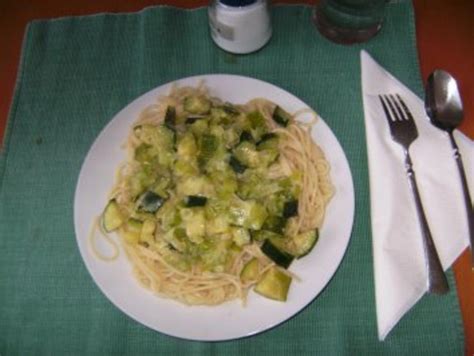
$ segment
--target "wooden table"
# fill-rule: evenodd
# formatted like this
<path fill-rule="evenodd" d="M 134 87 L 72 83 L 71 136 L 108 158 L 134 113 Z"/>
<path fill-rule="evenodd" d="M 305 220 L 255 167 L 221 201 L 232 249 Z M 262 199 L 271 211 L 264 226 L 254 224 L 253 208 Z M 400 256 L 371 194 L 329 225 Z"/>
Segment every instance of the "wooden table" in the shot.
<path fill-rule="evenodd" d="M 425 79 L 433 69 L 442 68 L 450 72 L 458 79 L 465 107 L 465 119 L 461 126 L 461 130 L 470 137 L 474 139 L 474 26 L 472 20 L 474 13 L 474 0 L 414 0 L 418 47 L 422 74 Z M 160 4 L 167 4 L 182 7 L 206 6 L 209 2 L 202 0 L 136 0 L 132 1 L 104 0 L 87 1 L 73 0 L 2 0 L 0 4 L 0 42 L 1 46 L 0 65 L 0 139 L 3 135 L 15 84 L 22 42 L 26 25 L 31 19 L 90 14 L 100 12 L 127 12 L 140 10 L 144 7 Z M 454 266 L 466 337 L 466 355 L 474 355 L 474 272 L 471 272 L 470 251 L 465 251 L 458 259 Z M 314 1 L 277 0 L 273 3 L 314 3 Z"/>

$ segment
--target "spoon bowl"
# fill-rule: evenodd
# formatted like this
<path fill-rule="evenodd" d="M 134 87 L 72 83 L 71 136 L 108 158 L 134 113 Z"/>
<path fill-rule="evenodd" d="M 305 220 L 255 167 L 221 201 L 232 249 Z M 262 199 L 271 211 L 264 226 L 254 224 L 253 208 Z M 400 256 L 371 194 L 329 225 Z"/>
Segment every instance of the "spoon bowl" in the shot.
<path fill-rule="evenodd" d="M 463 107 L 456 80 L 447 72 L 443 70 L 435 70 L 428 78 L 426 90 L 425 105 L 426 110 L 433 124 L 442 130 L 451 131 L 459 126 L 463 119 Z"/>

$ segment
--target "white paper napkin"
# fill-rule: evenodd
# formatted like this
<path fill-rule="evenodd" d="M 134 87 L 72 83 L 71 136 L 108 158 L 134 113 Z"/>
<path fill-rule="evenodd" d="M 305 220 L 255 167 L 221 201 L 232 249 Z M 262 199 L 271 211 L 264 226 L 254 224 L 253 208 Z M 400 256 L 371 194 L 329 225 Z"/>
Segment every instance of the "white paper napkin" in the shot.
<path fill-rule="evenodd" d="M 413 114 L 419 134 L 418 139 L 411 145 L 410 150 L 419 190 L 427 219 L 444 269 L 448 268 L 469 244 L 467 220 L 459 175 L 447 134 L 433 126 L 425 113 L 423 101 L 378 64 L 367 52 L 361 50 L 362 85 L 369 167 L 372 233 L 378 331 L 379 339 L 383 340 L 403 316 L 423 295 L 427 290 L 427 274 L 422 246 L 421 230 L 417 217 L 413 198 L 404 167 L 404 157 L 402 147 L 392 140 L 384 113 L 377 94 L 399 93 Z M 455 138 L 459 146 L 465 168 L 471 194 L 474 190 L 474 142 L 459 132 L 455 132 Z"/>

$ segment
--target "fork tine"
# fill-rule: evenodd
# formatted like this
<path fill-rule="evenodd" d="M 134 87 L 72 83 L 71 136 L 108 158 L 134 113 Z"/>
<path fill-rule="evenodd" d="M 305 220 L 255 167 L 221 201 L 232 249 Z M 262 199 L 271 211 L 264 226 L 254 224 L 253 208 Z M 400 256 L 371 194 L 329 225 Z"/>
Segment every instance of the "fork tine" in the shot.
<path fill-rule="evenodd" d="M 399 115 L 400 120 L 409 120 L 409 118 L 405 115 L 404 114 L 400 106 L 401 106 L 397 101 L 397 100 L 393 94 L 389 94 L 389 96 L 391 99 Z M 398 99 L 399 100 L 401 100 L 401 98 L 400 98 L 397 93 Z"/>
<path fill-rule="evenodd" d="M 388 120 L 392 120 L 393 122 L 393 119 L 385 102 L 384 101 L 384 96 L 382 95 L 380 95 L 378 96 L 383 108 L 385 115 Z"/>
<path fill-rule="evenodd" d="M 411 113 L 403 100 L 400 96 L 401 95 L 397 94 L 396 95 L 409 121 L 414 121 L 414 119 Z"/>
<path fill-rule="evenodd" d="M 394 105 L 395 101 L 393 104 L 391 98 L 387 95 L 385 95 L 385 99 L 388 104 L 389 107 L 391 112 L 392 112 L 392 120 L 395 121 L 402 121 L 403 119 L 403 117 L 399 116 L 398 112 L 395 109 Z"/>

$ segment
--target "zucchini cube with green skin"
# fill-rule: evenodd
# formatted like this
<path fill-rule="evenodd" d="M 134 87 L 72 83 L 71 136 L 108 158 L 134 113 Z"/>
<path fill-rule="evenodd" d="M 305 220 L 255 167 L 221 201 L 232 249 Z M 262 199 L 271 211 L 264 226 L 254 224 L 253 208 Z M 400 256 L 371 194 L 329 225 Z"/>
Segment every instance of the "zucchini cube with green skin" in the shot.
<path fill-rule="evenodd" d="M 291 115 L 284 110 L 280 107 L 276 106 L 272 115 L 273 120 L 278 124 L 281 126 L 285 127 L 290 123 L 291 119 Z"/>
<path fill-rule="evenodd" d="M 155 213 L 164 203 L 166 199 L 162 197 L 156 193 L 152 191 L 146 191 L 139 199 L 138 206 L 138 210 L 150 213 Z"/>
<path fill-rule="evenodd" d="M 194 96 L 189 96 L 184 99 L 184 103 L 183 104 L 184 110 L 192 114 L 199 114 L 203 115 L 209 113 L 209 112 L 211 108 L 211 103 L 208 99 L 203 96 L 199 96 L 198 95 Z"/>
<path fill-rule="evenodd" d="M 104 228 L 107 232 L 111 232 L 121 226 L 124 222 L 124 218 L 117 203 L 114 199 L 109 201 L 102 215 L 102 223 Z"/>
<path fill-rule="evenodd" d="M 150 145 L 145 143 L 141 143 L 135 150 L 134 155 L 135 160 L 141 163 L 151 163 L 158 155 L 158 154 L 155 149 Z"/>
<path fill-rule="evenodd" d="M 155 221 L 148 219 L 143 222 L 143 223 L 140 234 L 140 239 L 139 237 L 140 242 L 145 242 L 151 245 L 154 241 L 154 234 L 156 229 L 156 225 Z"/>
<path fill-rule="evenodd" d="M 187 159 L 193 158 L 197 153 L 198 149 L 194 136 L 191 132 L 186 132 L 181 138 L 178 143 L 177 150 L 178 155 L 180 158 Z"/>
<path fill-rule="evenodd" d="M 229 164 L 232 169 L 235 173 L 244 173 L 247 168 L 246 166 L 239 161 L 236 157 L 232 156 L 231 155 L 229 162 Z"/>
<path fill-rule="evenodd" d="M 186 249 L 186 244 L 185 240 L 186 234 L 183 228 L 173 228 L 165 233 L 162 238 L 167 242 L 175 249 L 180 252 L 184 252 Z"/>
<path fill-rule="evenodd" d="M 198 162 L 200 166 L 204 165 L 215 155 L 219 145 L 218 139 L 216 136 L 209 134 L 204 134 L 200 137 L 199 144 L 199 149 Z"/>
<path fill-rule="evenodd" d="M 254 168 L 258 167 L 260 162 L 259 158 L 259 154 L 254 144 L 248 141 L 243 141 L 235 148 L 233 152 L 234 156 L 239 162 L 245 166 L 249 167 Z"/>
<path fill-rule="evenodd" d="M 250 122 L 251 129 L 251 133 L 255 141 L 259 141 L 264 134 L 267 133 L 268 129 L 265 118 L 259 111 L 255 111 L 250 113 L 249 114 L 248 112 L 247 117 Z"/>
<path fill-rule="evenodd" d="M 203 208 L 185 208 L 181 210 L 181 217 L 185 226 L 186 234 L 191 242 L 198 244 L 203 242 L 206 231 L 206 224 L 205 213 Z"/>
<path fill-rule="evenodd" d="M 314 229 L 316 230 L 312 230 L 298 234 L 288 239 L 285 245 L 287 251 L 294 256 L 298 258 L 301 258 L 307 255 L 312 251 L 316 244 L 319 238 L 319 229 Z"/>
<path fill-rule="evenodd" d="M 229 216 L 230 222 L 234 225 L 243 227 L 249 229 L 256 230 L 260 230 L 266 219 L 268 214 L 264 206 L 254 200 L 248 200 L 246 201 L 238 199 L 234 199 L 229 208 Z"/>
<path fill-rule="evenodd" d="M 189 130 L 197 137 L 199 137 L 208 132 L 209 128 L 208 120 L 204 118 L 200 118 L 200 119 L 195 121 L 189 125 Z"/>
<path fill-rule="evenodd" d="M 251 236 L 248 230 L 244 228 L 234 228 L 232 231 L 233 240 L 236 245 L 240 247 L 241 247 L 250 243 L 251 241 Z"/>
<path fill-rule="evenodd" d="M 139 220 L 133 218 L 129 218 L 126 223 L 123 235 L 126 241 L 131 244 L 135 244 L 139 242 L 143 225 L 143 223 Z"/>
<path fill-rule="evenodd" d="M 251 234 L 253 240 L 257 241 L 262 242 L 268 239 L 283 239 L 283 235 L 270 231 L 262 229 L 263 230 L 252 231 Z"/>
<path fill-rule="evenodd" d="M 292 281 L 292 278 L 276 267 L 271 267 L 262 277 L 253 290 L 263 296 L 274 300 L 281 301 L 286 301 L 287 299 L 289 288 Z"/>
<path fill-rule="evenodd" d="M 258 259 L 254 257 L 250 261 L 246 263 L 242 270 L 240 274 L 240 278 L 243 283 L 248 283 L 254 281 L 256 281 L 259 275 L 260 268 Z"/>
<path fill-rule="evenodd" d="M 294 199 L 293 199 L 289 201 L 287 201 L 284 205 L 283 212 L 283 216 L 284 218 L 288 218 L 293 217 L 298 215 L 298 200 Z"/>
<path fill-rule="evenodd" d="M 205 206 L 207 202 L 207 198 L 202 196 L 198 196 L 192 195 L 191 196 L 187 196 L 184 200 L 185 206 L 188 207 L 198 207 Z"/>
<path fill-rule="evenodd" d="M 214 191 L 214 187 L 212 184 L 211 180 L 207 177 L 203 175 L 197 176 L 185 176 L 182 180 L 178 181 L 176 189 L 178 194 L 184 196 L 208 196 L 213 195 Z"/>
<path fill-rule="evenodd" d="M 280 216 L 272 215 L 266 219 L 262 229 L 267 230 L 273 232 L 277 234 L 283 234 L 288 220 Z"/>
<path fill-rule="evenodd" d="M 144 124 L 146 125 L 141 125 L 134 128 L 134 132 L 137 138 L 144 143 L 151 146 L 156 150 L 159 164 L 168 167 L 173 162 L 174 156 L 175 132 L 167 127 L 166 125 L 162 124 L 156 126 L 154 125 Z"/>
<path fill-rule="evenodd" d="M 277 239 L 269 238 L 271 239 L 266 239 L 261 247 L 261 251 L 274 262 L 278 265 L 284 268 L 288 268 L 295 257 L 289 253 L 285 249 L 285 243 L 283 239 Z"/>

